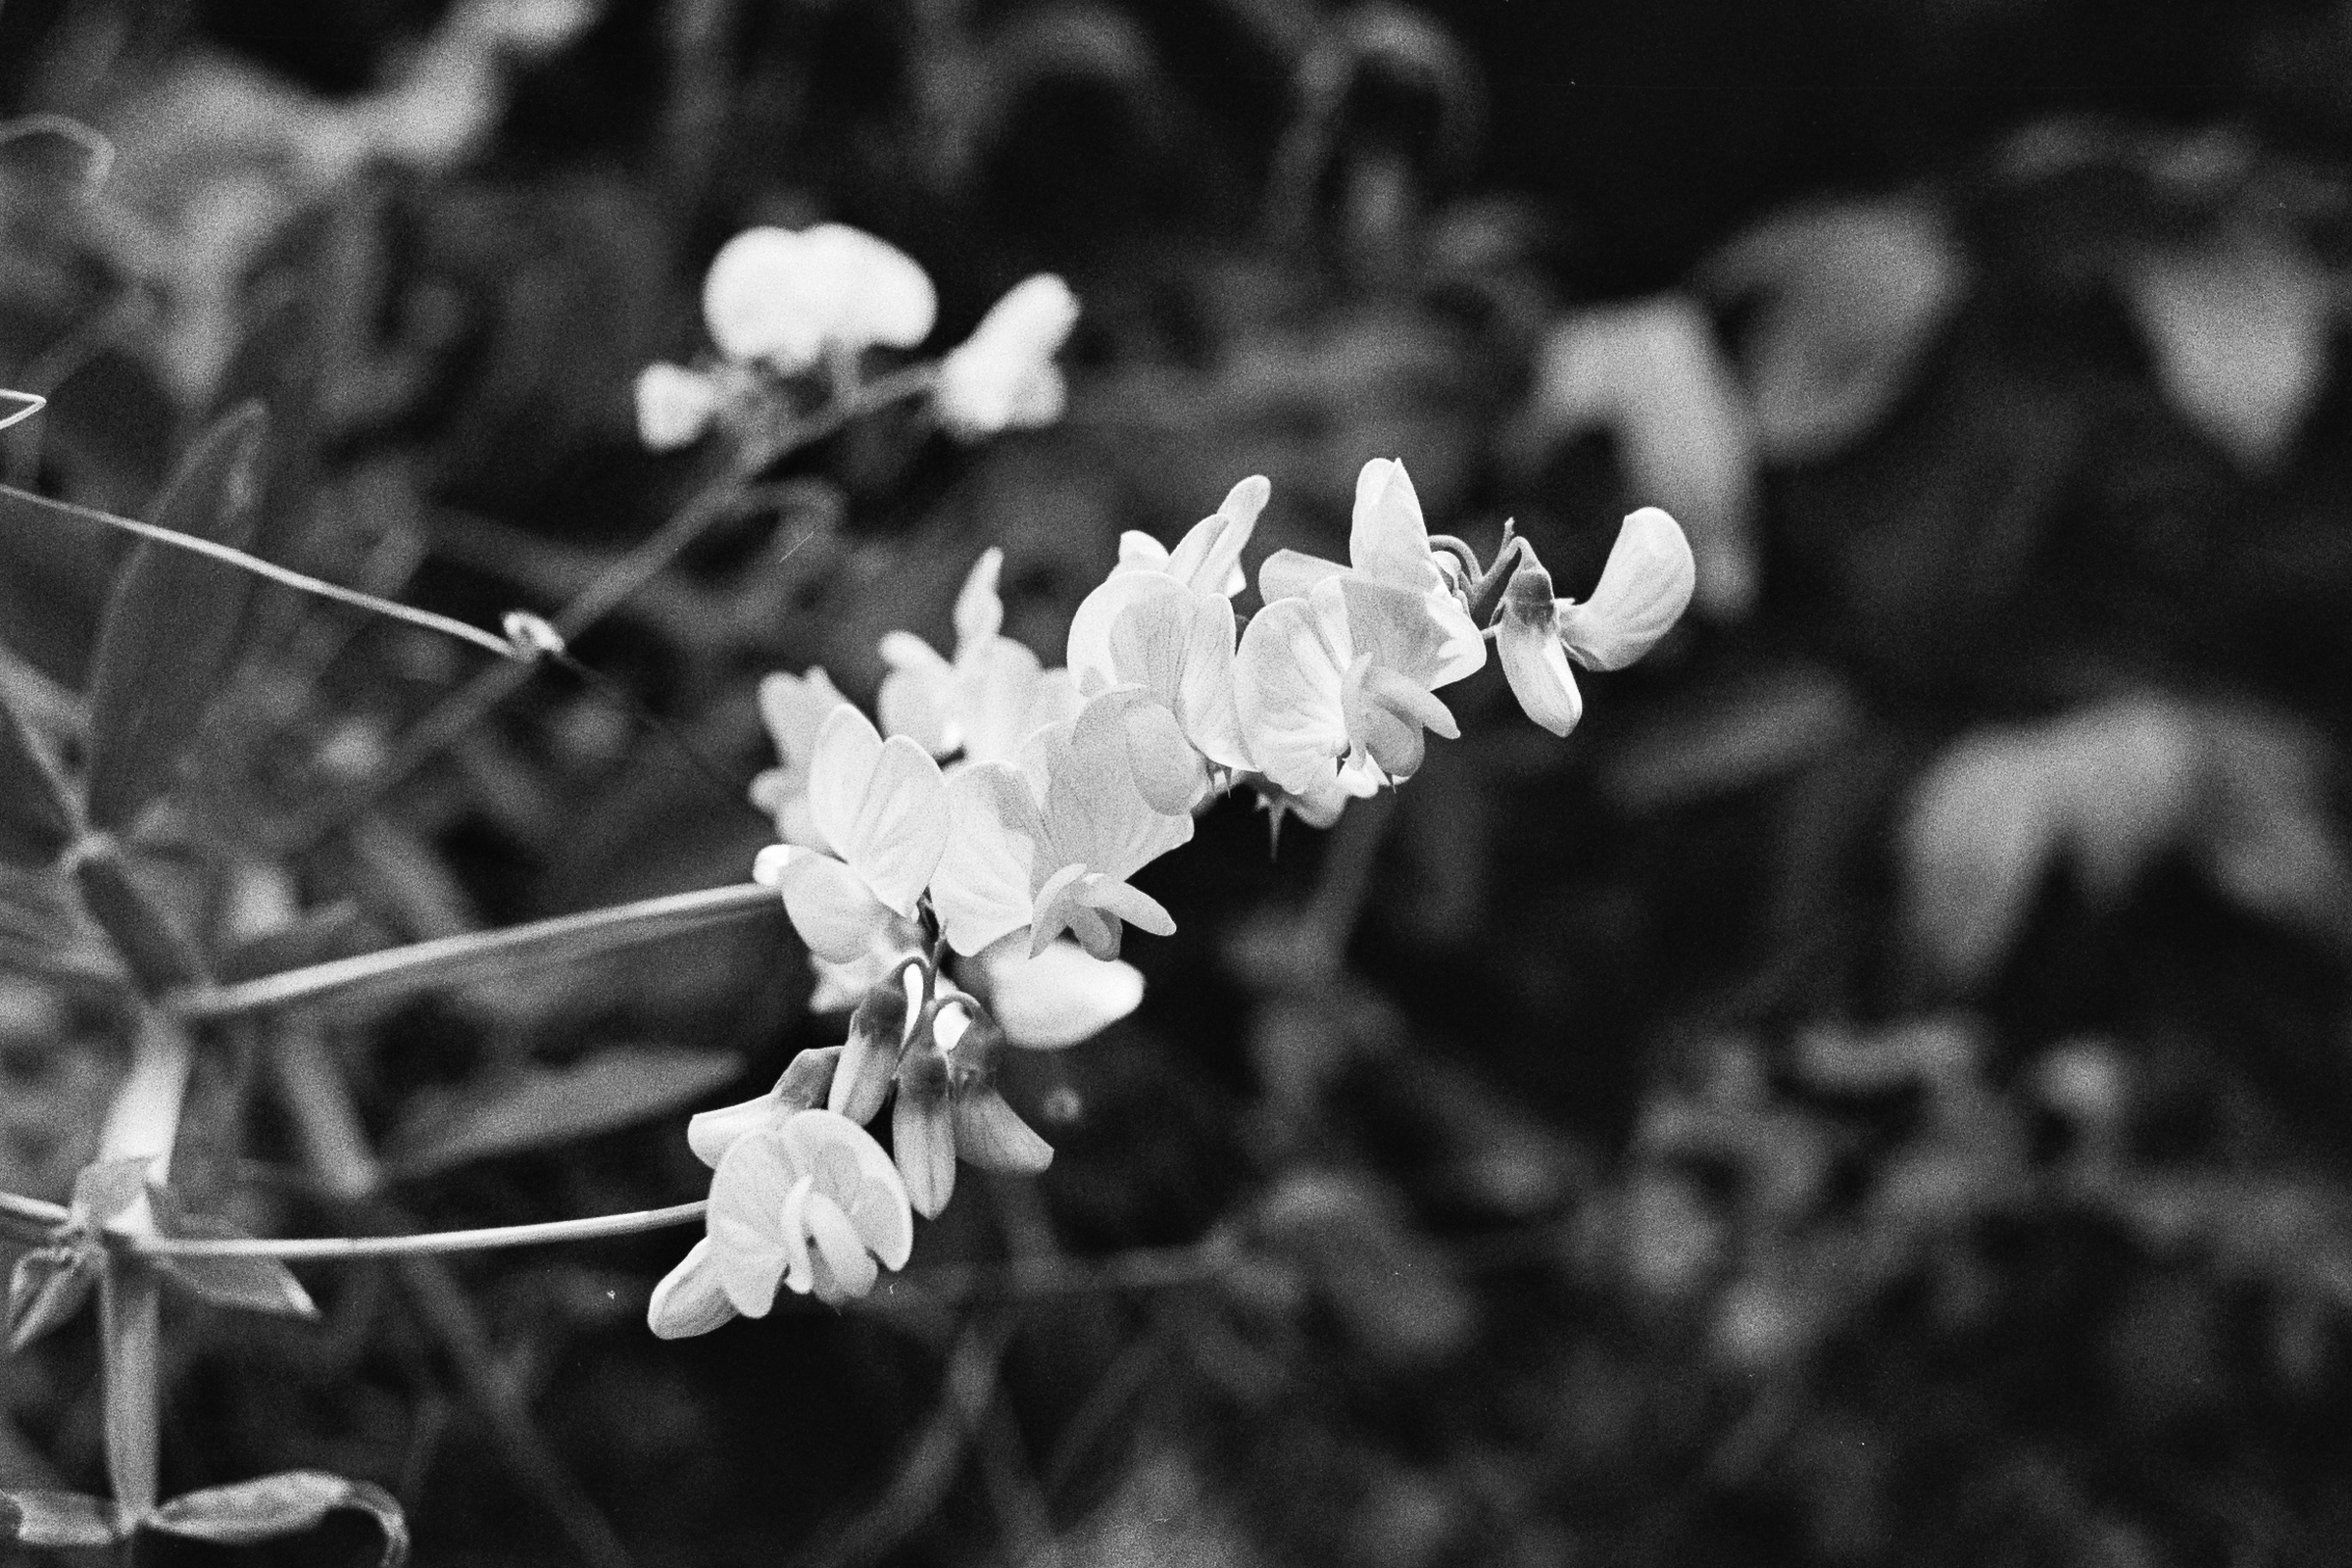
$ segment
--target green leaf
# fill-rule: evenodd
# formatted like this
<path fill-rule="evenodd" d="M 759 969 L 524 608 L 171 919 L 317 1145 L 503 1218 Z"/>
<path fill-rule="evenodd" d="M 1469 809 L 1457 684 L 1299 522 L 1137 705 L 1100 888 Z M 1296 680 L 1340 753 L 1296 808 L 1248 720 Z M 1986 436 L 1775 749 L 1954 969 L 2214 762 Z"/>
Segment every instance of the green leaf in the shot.
<path fill-rule="evenodd" d="M 351 956 L 381 945 L 383 939 L 371 920 L 355 904 L 345 901 L 307 912 L 284 927 L 234 944 L 220 956 L 215 965 L 215 973 L 222 982 L 242 981 Z"/>
<path fill-rule="evenodd" d="M 282 1261 L 268 1257 L 158 1256 L 149 1259 L 168 1280 L 210 1303 L 231 1308 L 311 1319 L 319 1315 L 306 1290 Z M 220 1219 L 186 1213 L 171 1190 L 158 1186 L 150 1189 L 159 1233 L 165 1237 L 218 1240 L 250 1239 L 247 1233 Z"/>
<path fill-rule="evenodd" d="M 0 1493 L 0 1542 L 34 1547 L 102 1547 L 114 1544 L 127 1534 L 115 1503 L 107 1499 L 74 1493 L 28 1490 Z"/>
<path fill-rule="evenodd" d="M 492 932 L 470 933 L 288 971 L 238 984 L 184 990 L 172 999 L 174 1012 L 185 1019 L 215 1019 L 327 1000 L 392 1002 L 482 979 L 498 978 L 687 934 L 720 922 L 760 915 L 781 919 L 782 906 L 774 891 L 756 883 L 654 899 Z"/>
<path fill-rule="evenodd" d="M 31 870 L 51 865 L 77 834 L 74 809 L 62 780 L 29 733 L 7 689 L 0 686 L 0 860 Z"/>
<path fill-rule="evenodd" d="M 8 1309 L 8 1349 L 17 1352 L 70 1319 L 93 1292 L 104 1259 L 94 1249 L 59 1247 L 35 1250 L 20 1256 L 12 1273 Z"/>
<path fill-rule="evenodd" d="M 321 1472 L 295 1471 L 182 1494 L 155 1509 L 145 1522 L 149 1529 L 176 1537 L 225 1544 L 251 1544 L 306 1532 L 318 1526 L 331 1511 L 362 1510 L 374 1518 L 385 1540 L 379 1568 L 396 1568 L 407 1559 L 410 1539 L 400 1506 L 381 1487 Z"/>
<path fill-rule="evenodd" d="M 95 827 L 126 829 L 148 804 L 164 793 L 229 669 L 253 577 L 237 567 L 154 542 L 143 542 L 128 557 L 111 599 L 92 665 L 89 815 Z M 257 468 L 268 422 L 258 406 L 249 405 L 222 418 L 199 439 L 146 520 L 162 526 L 240 548 L 256 526 Z"/>
<path fill-rule="evenodd" d="M 529 1066 L 492 1082 L 430 1098 L 416 1109 L 387 1142 L 385 1163 L 394 1176 L 409 1178 L 442 1171 L 466 1162 L 546 1148 L 644 1121 L 693 1103 L 736 1078 L 743 1063 L 726 1054 L 618 1048 L 560 1068 Z"/>

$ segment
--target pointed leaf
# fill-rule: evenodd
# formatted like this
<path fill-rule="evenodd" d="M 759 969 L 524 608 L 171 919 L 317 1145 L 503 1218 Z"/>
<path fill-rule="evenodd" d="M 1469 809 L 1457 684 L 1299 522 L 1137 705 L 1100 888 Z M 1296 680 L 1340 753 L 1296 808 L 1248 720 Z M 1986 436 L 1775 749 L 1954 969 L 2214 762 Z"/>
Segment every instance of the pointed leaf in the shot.
<path fill-rule="evenodd" d="M 236 567 L 159 543 L 144 542 L 131 553 L 115 587 L 92 664 L 89 813 L 95 827 L 122 830 L 165 790 L 227 673 L 237 648 L 239 626 L 254 578 Z M 268 420 L 258 405 L 246 405 L 210 428 L 182 463 L 147 521 L 240 548 L 256 525 L 257 467 Z"/>
<path fill-rule="evenodd" d="M 214 1305 L 301 1318 L 316 1318 L 318 1313 L 308 1293 L 282 1261 L 266 1257 L 208 1257 L 157 1256 L 151 1261 L 169 1280 Z M 248 1239 L 248 1233 L 222 1220 L 185 1213 L 170 1189 L 159 1186 L 150 1189 L 157 1229 L 165 1237 L 215 1240 Z"/>
<path fill-rule="evenodd" d="M 146 1527 L 168 1535 L 225 1544 L 249 1544 L 306 1532 L 318 1526 L 331 1511 L 362 1510 L 374 1518 L 385 1540 L 379 1568 L 396 1568 L 407 1559 L 410 1539 L 400 1505 L 380 1487 L 321 1472 L 296 1471 L 182 1494 L 158 1507 L 146 1521 Z"/>
<path fill-rule="evenodd" d="M 7 689 L 0 686 L 0 861 L 37 871 L 53 863 L 76 835 L 75 814 L 64 783 L 27 729 Z"/>
<path fill-rule="evenodd" d="M 65 1492 L 28 1490 L 0 1493 L 0 1542 L 34 1547 L 102 1547 L 114 1544 L 127 1534 L 115 1504 L 108 1499 Z"/>
<path fill-rule="evenodd" d="M 695 1102 L 736 1078 L 742 1062 L 728 1054 L 638 1048 L 610 1049 L 564 1067 L 527 1067 L 487 1084 L 471 1086 L 417 1106 L 387 1143 L 386 1164 L 397 1177 L 409 1178 L 445 1170 L 471 1161 L 548 1148 L 656 1118 Z"/>
<path fill-rule="evenodd" d="M 466 934 L 286 971 L 240 983 L 185 990 L 171 999 L 177 1015 L 191 1019 L 219 1018 L 325 1000 L 388 1002 L 493 977 L 501 977 L 683 935 L 724 921 L 777 912 L 774 891 L 755 883 L 670 896 L 494 931 Z"/>
<path fill-rule="evenodd" d="M 17 1352 L 70 1319 L 90 1296 L 102 1267 L 101 1256 L 95 1250 L 70 1248 L 45 1248 L 21 1255 L 12 1273 L 8 1311 L 8 1349 Z"/>

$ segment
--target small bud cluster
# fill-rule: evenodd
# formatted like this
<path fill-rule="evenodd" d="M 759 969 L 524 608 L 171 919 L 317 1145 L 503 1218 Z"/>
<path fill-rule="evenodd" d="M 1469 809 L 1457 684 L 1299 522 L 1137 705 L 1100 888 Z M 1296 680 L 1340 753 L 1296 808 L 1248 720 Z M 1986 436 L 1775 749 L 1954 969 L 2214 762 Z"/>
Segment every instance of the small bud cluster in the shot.
<path fill-rule="evenodd" d="M 1247 583 L 1240 557 L 1271 493 L 1262 476 L 1244 480 L 1171 551 L 1141 532 L 1124 535 L 1117 565 L 1075 611 L 1060 669 L 1002 634 L 1001 551 L 985 553 L 957 599 L 952 656 L 902 630 L 886 637 L 877 727 L 821 671 L 767 677 L 760 698 L 781 763 L 753 782 L 753 801 L 774 816 L 781 842 L 760 853 L 753 874 L 777 890 L 816 970 L 815 1010 L 854 1009 L 845 1045 L 801 1054 L 769 1096 L 694 1119 L 689 1143 L 714 1169 L 708 1235 L 655 1296 L 655 1331 L 674 1337 L 768 1310 L 780 1286 L 834 1301 L 860 1294 L 909 1255 L 912 1213 L 935 1219 L 953 1195 L 958 1159 L 985 1169 L 1039 1172 L 1054 1154 L 993 1085 L 1004 1048 L 1059 1049 L 1093 1037 L 1141 1004 L 1143 976 L 1118 958 L 1125 926 L 1169 935 L 1174 919 L 1131 878 L 1193 835 L 1195 814 L 1242 783 L 1316 825 L 1421 766 L 1428 732 L 1459 734 L 1437 689 L 1477 672 L 1494 638 L 1511 689 L 1534 721 L 1564 736 L 1582 713 L 1568 661 L 1612 670 L 1641 658 L 1680 617 L 1694 585 L 1690 553 L 1672 517 L 1651 508 L 1629 516 L 1592 600 L 1560 599 L 1527 542 L 1510 534 L 1489 567 L 1462 541 L 1430 535 L 1401 463 L 1375 459 L 1359 476 L 1348 565 L 1285 550 L 1266 559 L 1257 577 L 1263 606 L 1243 627 L 1232 601 Z M 864 1130 L 890 1107 L 891 1152 Z"/>
<path fill-rule="evenodd" d="M 852 366 L 869 349 L 914 350 L 932 334 L 937 312 L 936 290 L 920 265 L 889 243 L 850 226 L 827 223 L 801 230 L 760 226 L 736 235 L 715 256 L 705 278 L 702 315 L 716 356 L 690 368 L 660 362 L 641 371 L 635 390 L 638 435 L 649 451 L 669 452 L 692 446 L 734 410 L 757 411 L 765 391 L 816 370 Z M 1079 306 L 1062 278 L 1041 273 L 1015 286 L 987 314 L 969 339 L 941 360 L 930 390 L 941 426 L 960 440 L 977 441 L 1004 430 L 1050 425 L 1061 416 L 1066 390 L 1054 359 L 1075 325 Z"/>

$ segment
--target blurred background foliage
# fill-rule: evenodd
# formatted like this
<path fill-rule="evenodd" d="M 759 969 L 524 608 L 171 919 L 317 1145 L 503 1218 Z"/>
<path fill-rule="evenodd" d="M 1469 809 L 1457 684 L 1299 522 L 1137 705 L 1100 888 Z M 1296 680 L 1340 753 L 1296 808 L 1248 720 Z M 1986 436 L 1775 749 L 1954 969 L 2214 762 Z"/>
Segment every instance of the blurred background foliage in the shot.
<path fill-rule="evenodd" d="M 314 1276 L 322 1329 L 181 1312 L 165 1458 L 173 1491 L 301 1465 L 380 1481 L 411 1508 L 422 1562 L 1872 1564 L 2156 1568 L 2338 1561 L 2352 1416 L 2352 888 L 2340 801 L 2352 665 L 2352 405 L 2342 355 L 2352 250 L 2352 10 L 2332 0 L 2131 8 L 2083 0 L 1318 4 L 1311 0 L 6 0 L 0 23 L 0 382 L 53 399 L 0 441 L 11 482 L 136 513 L 212 412 L 260 396 L 275 425 L 257 549 L 278 561 L 478 620 L 560 607 L 708 477 L 698 459 L 637 450 L 628 388 L 642 364 L 694 349 L 700 269 L 742 226 L 840 219 L 885 235 L 933 272 L 951 342 L 1015 278 L 1057 269 L 1085 302 L 1064 426 L 970 452 L 893 415 L 807 452 L 574 648 L 734 780 L 762 766 L 756 677 L 818 663 L 870 697 L 882 630 L 938 632 L 969 560 L 1004 545 L 1007 631 L 1050 656 L 1123 527 L 1172 536 L 1250 471 L 1275 481 L 1260 546 L 1335 550 L 1357 466 L 1401 457 L 1440 526 L 1488 546 L 1512 514 L 1571 592 L 1591 585 L 1620 513 L 1656 502 L 1683 518 L 1702 567 L 1693 621 L 1559 746 L 1521 723 L 1494 674 L 1460 691 L 1466 734 L 1396 799 L 1281 842 L 1237 805 L 1146 881 L 1183 929 L 1134 948 L 1152 998 L 1108 1038 L 1018 1063 L 1007 1091 L 1061 1151 L 1042 1181 L 993 1183 L 923 1237 L 912 1281 L 850 1314 L 795 1313 L 672 1347 L 641 1325 L 669 1239 Z M 186 798 L 144 831 L 140 873 L 243 972 L 743 877 L 762 825 L 613 696 L 553 669 L 498 704 L 452 709 L 472 655 L 264 588 Z M 750 1092 L 840 1023 L 805 1017 L 803 959 L 782 922 L 280 1025 L 351 1085 L 356 1121 L 256 1078 L 252 1043 L 207 1057 L 179 1179 L 209 1208 L 261 1228 L 493 1224 L 669 1202 L 698 1189 L 677 1113 Z M 0 880 L 0 1187 L 55 1198 L 86 1159 L 122 1058 L 120 976 L 43 877 Z M 66 756 L 117 545 L 0 519 L 0 683 Z M 0 1485 L 89 1484 L 102 1466 L 85 1336 L 0 1361 Z M 359 1525 L 263 1553 L 303 1563 L 369 1549 Z"/>

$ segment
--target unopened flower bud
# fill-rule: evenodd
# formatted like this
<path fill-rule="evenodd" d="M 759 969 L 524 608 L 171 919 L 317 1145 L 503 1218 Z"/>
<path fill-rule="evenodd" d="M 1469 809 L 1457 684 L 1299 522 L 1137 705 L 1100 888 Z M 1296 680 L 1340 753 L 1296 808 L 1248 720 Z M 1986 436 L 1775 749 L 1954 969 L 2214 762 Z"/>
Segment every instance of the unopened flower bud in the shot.
<path fill-rule="evenodd" d="M 861 1125 L 872 1120 L 884 1102 L 908 1034 L 909 1023 L 922 1006 L 925 971 L 919 962 L 907 962 L 867 992 L 853 1015 L 840 1065 L 830 1085 L 828 1108 Z"/>
<path fill-rule="evenodd" d="M 947 1054 L 927 1039 L 917 1038 L 900 1061 L 892 1125 L 894 1157 L 914 1211 L 934 1219 L 945 1209 L 955 1187 L 956 1154 Z"/>

